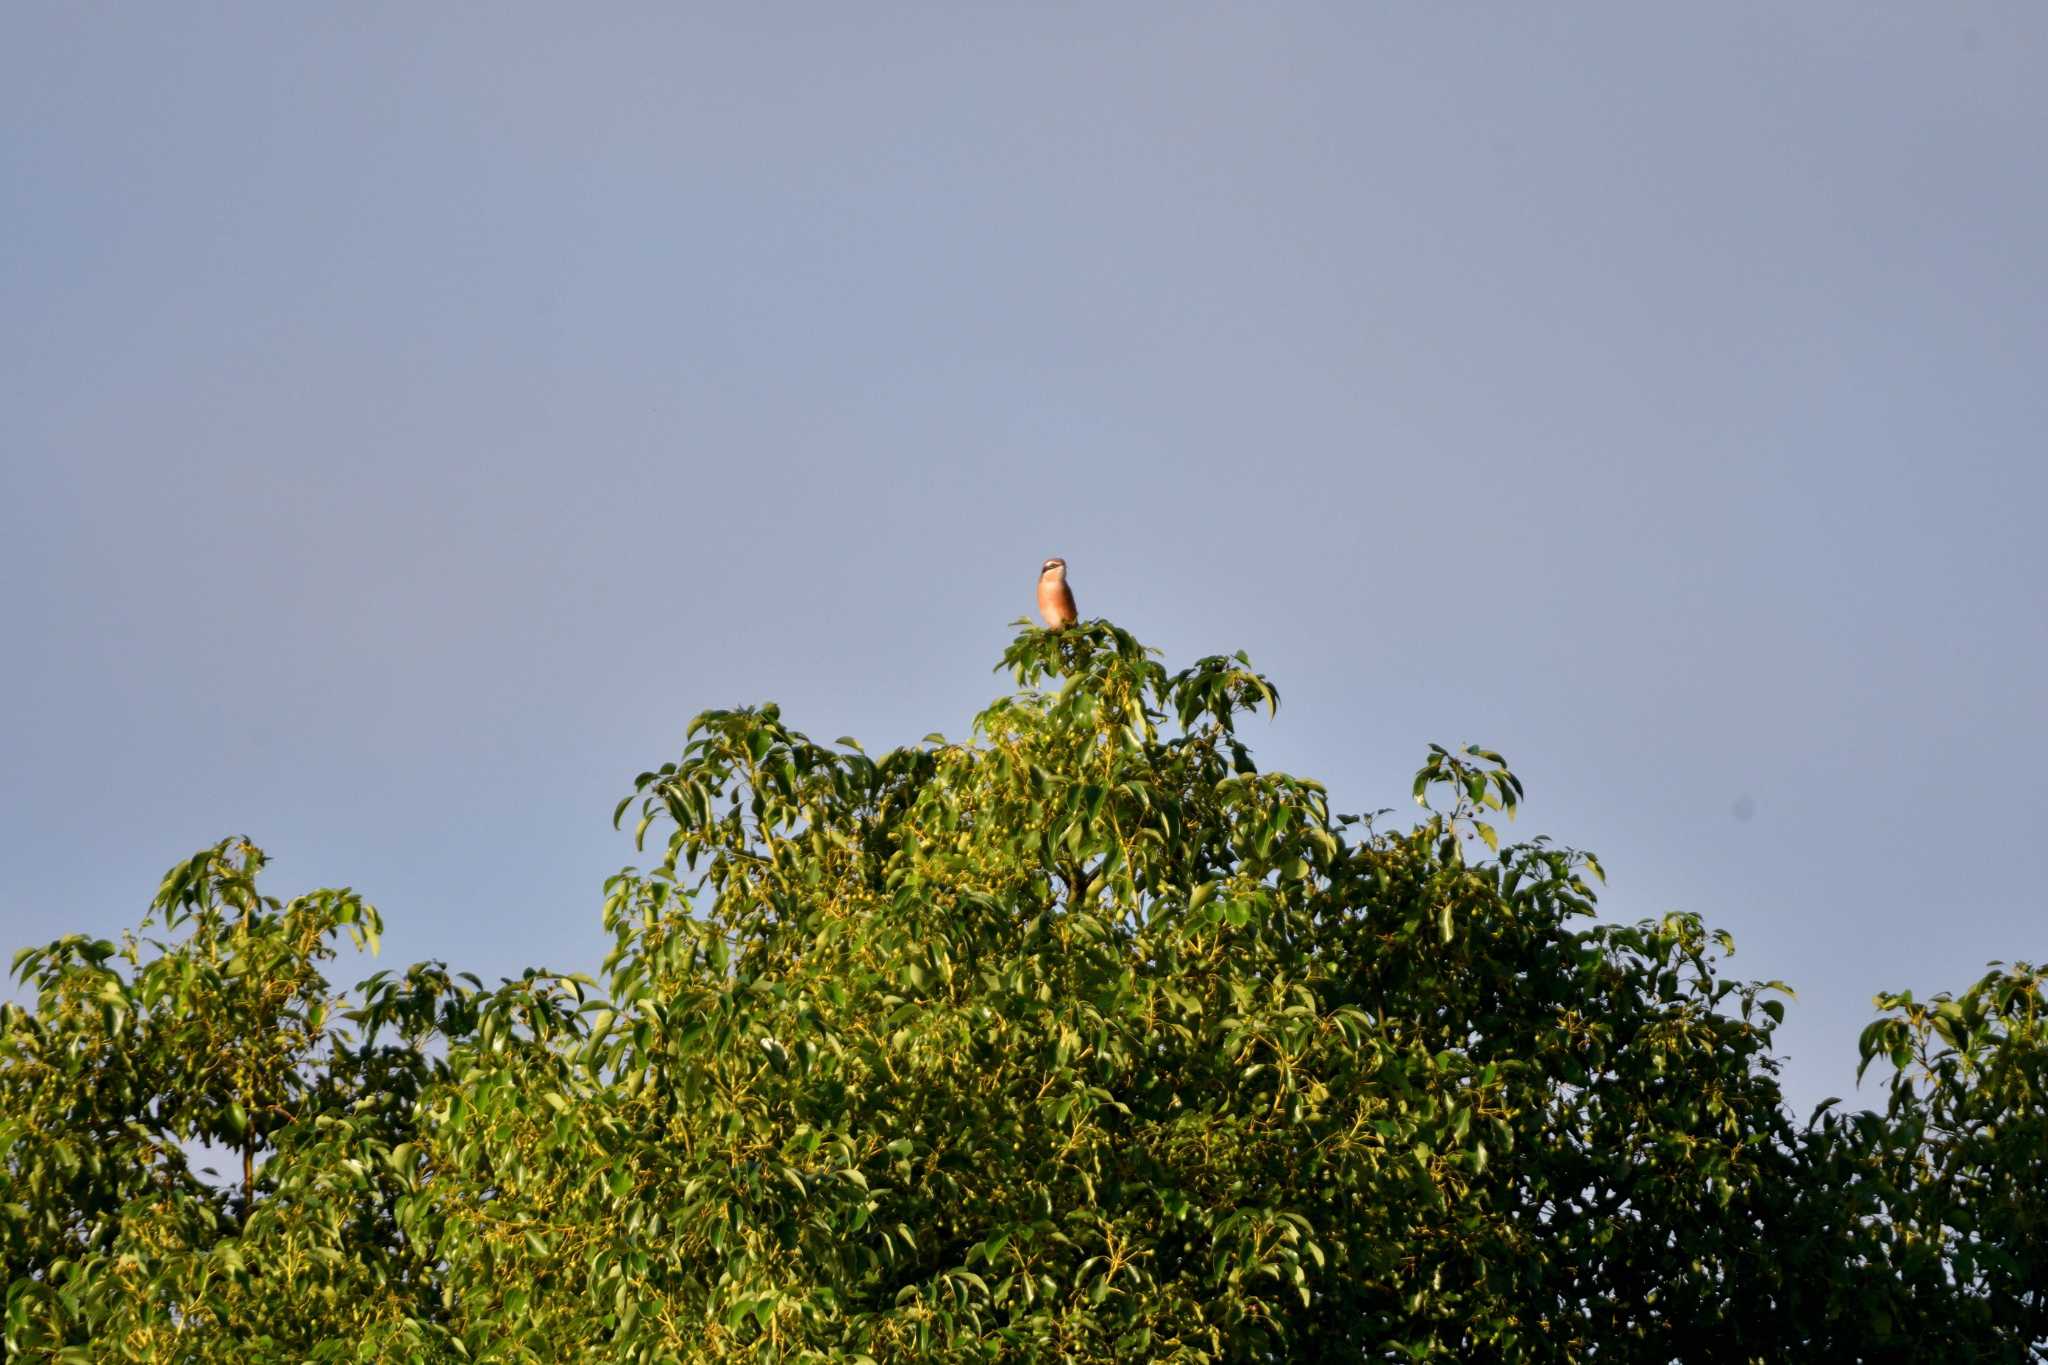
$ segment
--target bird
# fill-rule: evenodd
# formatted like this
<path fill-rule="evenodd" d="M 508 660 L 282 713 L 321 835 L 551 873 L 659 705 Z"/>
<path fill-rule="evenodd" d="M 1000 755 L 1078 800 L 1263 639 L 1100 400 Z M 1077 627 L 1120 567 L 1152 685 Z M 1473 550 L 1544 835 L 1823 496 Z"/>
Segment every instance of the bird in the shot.
<path fill-rule="evenodd" d="M 1077 619 L 1077 612 L 1073 596 L 1066 580 L 1066 562 L 1062 558 L 1055 557 L 1044 560 L 1036 591 L 1038 609 L 1048 628 L 1056 630 L 1072 625 Z"/>

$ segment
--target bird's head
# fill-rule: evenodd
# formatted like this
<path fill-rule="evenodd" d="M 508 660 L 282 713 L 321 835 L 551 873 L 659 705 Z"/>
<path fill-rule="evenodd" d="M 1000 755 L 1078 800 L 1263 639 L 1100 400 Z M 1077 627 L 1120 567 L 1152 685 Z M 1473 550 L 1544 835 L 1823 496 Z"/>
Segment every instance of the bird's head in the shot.
<path fill-rule="evenodd" d="M 1064 577 L 1066 566 L 1064 559 L 1056 557 L 1052 557 L 1045 560 L 1042 566 L 1041 576 L 1049 576 Z"/>

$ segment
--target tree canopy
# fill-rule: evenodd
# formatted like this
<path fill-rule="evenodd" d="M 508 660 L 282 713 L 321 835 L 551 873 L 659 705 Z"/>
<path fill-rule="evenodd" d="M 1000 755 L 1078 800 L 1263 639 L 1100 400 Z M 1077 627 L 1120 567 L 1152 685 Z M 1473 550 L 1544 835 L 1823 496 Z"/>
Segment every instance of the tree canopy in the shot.
<path fill-rule="evenodd" d="M 1171 672 L 1128 633 L 1099 620 L 1018 635 L 1002 660 L 1020 688 L 979 714 L 968 741 L 928 740 L 881 755 L 810 741 L 769 705 L 699 714 L 678 757 L 637 777 L 616 815 L 659 860 L 605 883 L 603 979 L 535 970 L 493 986 L 430 961 L 338 989 L 326 975 L 338 950 L 377 947 L 380 914 L 351 889 L 279 899 L 258 888 L 264 855 L 231 838 L 172 867 L 139 930 L 116 942 L 75 935 L 16 956 L 28 1002 L 0 1016 L 0 1245 L 8 1358 L 163 1361 L 1695 1361 L 2041 1359 L 2048 1350 L 2048 980 L 2030 965 L 2000 966 L 1957 996 L 1884 995 L 1861 1056 L 1888 1078 L 1881 1110 L 1787 1112 L 1772 1049 L 1784 988 L 1725 975 L 1731 941 L 1690 914 L 1625 925 L 1595 917 L 1596 859 L 1548 840 L 1504 841 L 1524 788 L 1496 752 L 1432 746 L 1413 786 L 1419 821 L 1334 813 L 1317 781 L 1258 769 L 1238 723 L 1278 697 L 1241 653 Z"/>

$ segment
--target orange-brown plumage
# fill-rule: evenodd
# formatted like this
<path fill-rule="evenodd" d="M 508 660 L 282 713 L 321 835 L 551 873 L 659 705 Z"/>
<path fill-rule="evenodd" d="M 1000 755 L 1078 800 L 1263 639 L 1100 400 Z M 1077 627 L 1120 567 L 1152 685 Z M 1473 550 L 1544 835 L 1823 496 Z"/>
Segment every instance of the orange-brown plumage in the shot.
<path fill-rule="evenodd" d="M 1062 558 L 1049 558 L 1044 563 L 1038 583 L 1037 592 L 1038 611 L 1049 629 L 1060 629 L 1073 624 L 1077 619 L 1077 612 L 1073 596 L 1066 580 L 1066 564 Z"/>

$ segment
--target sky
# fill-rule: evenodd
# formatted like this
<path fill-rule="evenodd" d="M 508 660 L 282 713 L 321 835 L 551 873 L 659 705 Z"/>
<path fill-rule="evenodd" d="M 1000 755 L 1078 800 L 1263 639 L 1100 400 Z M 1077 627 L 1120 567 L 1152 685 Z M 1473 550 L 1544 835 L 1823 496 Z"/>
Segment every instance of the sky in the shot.
<path fill-rule="evenodd" d="M 803 731 L 882 746 L 968 732 L 1045 555 L 1065 555 L 1078 599 L 1182 663 L 1242 648 L 1282 689 L 1281 713 L 1247 729 L 1262 763 L 1324 780 L 1340 810 L 1399 808 L 1430 741 L 1502 749 L 1529 789 L 1516 829 L 1598 852 L 1616 920 L 1690 909 L 1738 939 L 1730 972 L 1798 988 L 1780 1037 L 1789 1100 L 1881 1104 L 1874 1079 L 1854 1090 L 1855 1041 L 1879 989 L 1962 989 L 1993 959 L 2048 959 L 2048 921 L 2032 854 L 2047 823 L 2042 433 L 2048 426 L 2047 10 L 2037 5 L 1700 5 L 10 6 L 0 13 L 0 814 L 0 938 L 6 948 L 136 924 L 166 866 L 230 833 L 267 848 L 274 892 L 351 884 L 385 912 L 384 958 L 333 963 L 337 982 L 430 956 L 493 979 L 531 965 L 592 971 L 604 954 L 600 883 L 637 856 L 609 817 L 636 772 L 676 756 L 696 711 L 775 699 Z"/>

